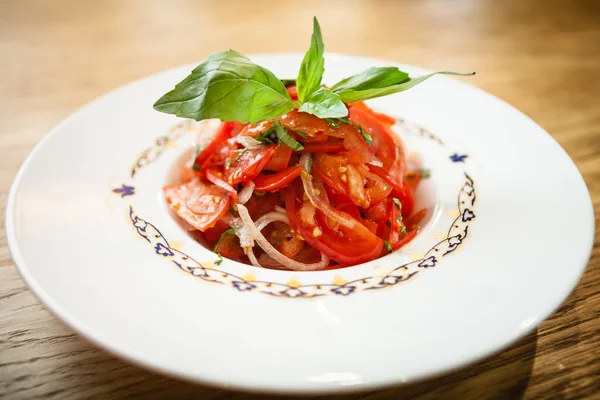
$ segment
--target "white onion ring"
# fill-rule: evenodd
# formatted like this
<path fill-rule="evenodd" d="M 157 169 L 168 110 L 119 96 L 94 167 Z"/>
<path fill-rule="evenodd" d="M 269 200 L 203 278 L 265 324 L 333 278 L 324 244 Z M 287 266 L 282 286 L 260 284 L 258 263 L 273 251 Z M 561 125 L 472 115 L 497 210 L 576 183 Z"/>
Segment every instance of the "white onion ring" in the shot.
<path fill-rule="evenodd" d="M 280 206 L 277 205 L 274 207 L 275 211 L 282 213 L 287 214 L 287 210 L 284 208 Z"/>
<path fill-rule="evenodd" d="M 322 199 L 316 195 L 310 171 L 312 157 L 310 153 L 304 153 L 300 159 L 299 163 L 302 167 L 304 172 L 301 176 L 305 192 L 311 203 L 325 214 L 329 218 L 350 229 L 353 229 L 356 225 L 356 220 L 345 218 L 343 214 L 333 208 Z M 324 193 L 324 188 L 322 188 L 320 192 Z"/>
<path fill-rule="evenodd" d="M 258 261 L 256 258 L 256 256 L 254 255 L 252 247 L 248 247 L 246 248 L 247 252 L 247 255 L 249 259 L 253 266 L 260 268 L 264 268 Z"/>
<path fill-rule="evenodd" d="M 240 192 L 238 196 L 238 200 L 237 203 L 240 204 L 245 204 L 251 197 L 254 191 L 255 186 L 254 182 L 250 181 L 246 185 Z"/>
<path fill-rule="evenodd" d="M 251 218 L 246 207 L 243 205 L 238 205 L 238 212 L 241 218 L 244 223 L 244 227 L 248 229 L 250 233 L 258 243 L 261 248 L 272 258 L 286 267 L 292 270 L 299 271 L 308 271 L 321 270 L 329 264 L 329 258 L 325 254 L 321 252 L 321 261 L 313 264 L 307 264 L 298 262 L 284 255 L 274 248 L 268 240 L 264 237 Z"/>
<path fill-rule="evenodd" d="M 258 219 L 255 223 L 259 231 L 262 231 L 266 226 L 272 222 L 278 221 L 283 222 L 289 225 L 289 221 L 287 215 L 283 213 L 277 212 L 271 212 L 264 215 Z"/>

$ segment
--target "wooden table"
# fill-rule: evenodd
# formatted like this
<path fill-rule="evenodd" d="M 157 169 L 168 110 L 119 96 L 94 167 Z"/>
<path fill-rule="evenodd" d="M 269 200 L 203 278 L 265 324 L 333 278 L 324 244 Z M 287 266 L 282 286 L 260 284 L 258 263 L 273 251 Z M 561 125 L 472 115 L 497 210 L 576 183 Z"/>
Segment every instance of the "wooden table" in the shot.
<path fill-rule="evenodd" d="M 171 67 L 203 59 L 211 52 L 232 48 L 244 53 L 302 51 L 308 46 L 312 14 L 319 16 L 328 51 L 390 59 L 437 70 L 478 71 L 469 82 L 509 102 L 538 122 L 565 148 L 583 174 L 593 198 L 596 215 L 600 214 L 600 1 L 448 1 L 444 0 L 402 1 L 170 1 L 5 1 L 0 2 L 0 203 L 4 206 L 10 185 L 20 165 L 32 148 L 53 126 L 83 104 L 112 89 L 140 77 Z M 247 395 L 182 382 L 147 371 L 116 358 L 82 339 L 48 312 L 25 285 L 16 270 L 7 249 L 4 228 L 0 232 L 0 395 L 10 399 L 47 398 L 163 398 L 242 399 Z M 597 238 L 592 258 L 581 281 L 566 303 L 533 333 L 512 347 L 482 362 L 446 376 L 400 388 L 332 398 L 348 399 L 449 398 L 574 398 L 598 396 L 600 376 L 600 246 Z M 556 212 L 557 244 L 561 234 L 560 219 L 569 217 Z"/>

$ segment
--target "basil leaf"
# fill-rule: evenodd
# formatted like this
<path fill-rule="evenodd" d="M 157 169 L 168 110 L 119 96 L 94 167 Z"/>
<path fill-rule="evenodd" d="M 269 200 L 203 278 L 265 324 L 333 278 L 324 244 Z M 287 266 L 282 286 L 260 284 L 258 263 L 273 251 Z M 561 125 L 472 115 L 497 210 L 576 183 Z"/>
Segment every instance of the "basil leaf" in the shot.
<path fill-rule="evenodd" d="M 431 77 L 437 74 L 465 76 L 475 75 L 475 73 L 464 74 L 452 72 L 443 71 L 441 72 L 437 72 L 416 78 L 410 78 L 405 82 L 385 87 L 363 88 L 357 90 L 353 89 L 346 89 L 334 91 L 340 98 L 343 102 L 355 102 L 388 95 L 407 90 L 413 87 Z"/>
<path fill-rule="evenodd" d="M 311 93 L 315 92 L 321 85 L 321 81 L 324 70 L 324 57 L 323 59 L 324 47 L 320 27 L 316 17 L 314 17 L 313 24 L 313 33 L 311 39 L 311 44 L 302 61 L 296 83 L 297 87 L 298 97 L 300 103 L 305 102 Z"/>
<path fill-rule="evenodd" d="M 292 149 L 292 150 L 299 151 L 303 150 L 305 148 L 301 144 L 291 137 L 285 130 L 279 121 L 274 125 L 275 131 L 280 142 L 286 145 Z"/>
<path fill-rule="evenodd" d="M 348 115 L 348 111 L 345 105 L 337 95 L 333 93 L 328 89 L 321 87 L 309 96 L 310 97 L 300 106 L 299 111 L 309 113 L 315 115 L 320 118 L 341 118 Z"/>
<path fill-rule="evenodd" d="M 344 79 L 330 88 L 335 93 L 348 90 L 363 90 L 387 87 L 405 82 L 409 79 L 409 75 L 395 67 L 372 67 L 360 73 Z"/>
<path fill-rule="evenodd" d="M 276 118 L 293 109 L 294 105 L 281 81 L 270 71 L 253 63 L 245 56 L 233 50 L 212 54 L 208 59 L 195 68 L 189 76 L 176 85 L 174 89 L 163 96 L 153 105 L 156 110 L 181 117 L 199 120 L 214 118 L 218 118 L 224 121 L 235 121 L 255 123 Z"/>

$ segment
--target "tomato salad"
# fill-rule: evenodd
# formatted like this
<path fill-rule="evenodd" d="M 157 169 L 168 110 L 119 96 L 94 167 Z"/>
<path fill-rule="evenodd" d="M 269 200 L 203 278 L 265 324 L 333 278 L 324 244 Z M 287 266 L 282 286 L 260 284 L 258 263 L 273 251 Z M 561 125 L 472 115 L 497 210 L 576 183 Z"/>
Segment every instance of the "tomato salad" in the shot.
<path fill-rule="evenodd" d="M 311 44 L 301 64 L 296 80 L 280 80 L 270 71 L 234 50 L 213 54 L 153 105 L 159 111 L 201 121 L 202 132 L 190 163 L 181 168 L 179 183 L 164 188 L 165 197 L 173 212 L 186 223 L 192 235 L 219 255 L 218 264 L 223 257 L 259 267 L 307 271 L 345 267 L 367 262 L 399 249 L 415 237 L 425 210 L 415 210 L 415 192 L 423 176 L 417 169 L 409 169 L 403 144 L 391 129 L 395 120 L 368 107 L 363 100 L 408 90 L 436 73 L 414 78 L 394 67 L 374 67 L 327 87 L 320 83 L 324 69 L 323 44 L 319 25 L 315 17 Z M 439 74 L 463 75 L 449 72 Z"/>
<path fill-rule="evenodd" d="M 372 260 L 400 248 L 414 237 L 425 210 L 414 212 L 414 192 L 420 180 L 420 171 L 407 171 L 405 154 L 400 140 L 391 130 L 394 119 L 371 110 L 363 103 L 350 103 L 348 121 L 331 122 L 294 109 L 277 120 L 253 124 L 226 122 L 203 131 L 202 136 L 213 135 L 211 142 L 195 155 L 192 166 L 184 165 L 180 172 L 181 184 L 164 187 L 165 196 L 174 213 L 184 220 L 198 238 L 201 234 L 205 244 L 224 257 L 264 267 L 309 270 L 354 265 Z M 269 144 L 267 137 L 277 135 L 276 130 L 283 130 L 292 147 L 284 142 Z M 293 98 L 296 87 L 291 85 L 288 90 Z M 370 137 L 368 145 L 361 133 Z"/>

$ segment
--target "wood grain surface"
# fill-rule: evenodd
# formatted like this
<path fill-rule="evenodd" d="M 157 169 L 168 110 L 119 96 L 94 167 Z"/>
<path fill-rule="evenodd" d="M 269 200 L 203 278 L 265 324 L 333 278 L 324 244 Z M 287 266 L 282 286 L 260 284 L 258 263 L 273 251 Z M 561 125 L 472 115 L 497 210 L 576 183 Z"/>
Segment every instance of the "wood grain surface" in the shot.
<path fill-rule="evenodd" d="M 140 1 L 48 1 L 0 0 L 0 204 L 4 207 L 11 182 L 28 153 L 53 126 L 86 102 L 126 82 L 170 67 L 200 60 L 212 52 L 233 48 L 244 53 L 303 51 L 307 48 L 313 13 L 320 18 L 328 51 L 383 58 L 437 70 L 478 71 L 469 82 L 509 102 L 539 123 L 564 147 L 582 173 L 592 195 L 596 216 L 600 215 L 600 1 L 494 1 L 490 0 L 356 1 Z M 194 385 L 159 375 L 122 361 L 84 340 L 48 312 L 28 289 L 15 268 L 7 248 L 2 209 L 0 240 L 0 396 L 8 399 L 53 398 L 138 398 L 257 399 L 265 397 Z M 454 398 L 592 398 L 600 394 L 600 248 L 597 234 L 592 258 L 578 286 L 567 302 L 532 334 L 498 355 L 443 377 L 382 391 L 327 398 L 342 399 Z M 557 242 L 548 247 L 560 244 L 562 218 L 558 209 L 556 217 Z"/>

